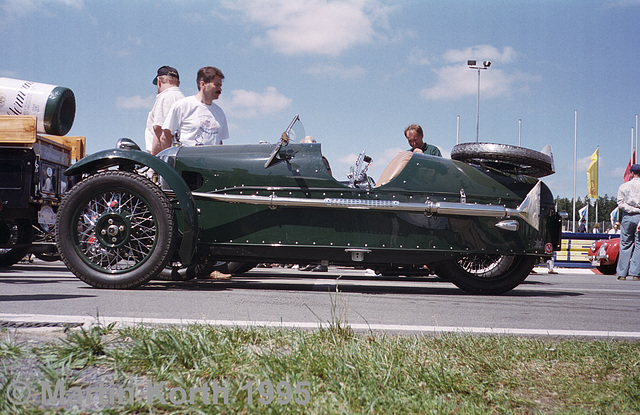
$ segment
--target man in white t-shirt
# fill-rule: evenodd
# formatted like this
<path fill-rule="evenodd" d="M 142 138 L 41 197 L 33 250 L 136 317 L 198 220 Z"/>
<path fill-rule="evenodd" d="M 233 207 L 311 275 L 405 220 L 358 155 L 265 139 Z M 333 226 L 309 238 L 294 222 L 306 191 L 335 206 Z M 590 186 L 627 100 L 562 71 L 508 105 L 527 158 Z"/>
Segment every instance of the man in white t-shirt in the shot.
<path fill-rule="evenodd" d="M 147 152 L 152 152 L 154 139 L 159 141 L 162 133 L 162 126 L 168 112 L 173 103 L 185 97 L 179 89 L 180 82 L 178 72 L 175 68 L 168 66 L 161 66 L 157 72 L 157 76 L 153 79 L 152 83 L 157 86 L 157 95 L 153 106 L 148 115 L 145 133 L 145 144 Z"/>
<path fill-rule="evenodd" d="M 207 145 L 219 145 L 229 138 L 228 128 L 225 114 L 221 108 L 212 102 L 218 99 L 222 91 L 222 81 L 225 75 L 217 68 L 208 66 L 200 69 L 197 76 L 198 93 L 175 102 L 170 109 L 162 127 L 162 135 L 157 147 L 156 145 L 151 153 L 156 154 L 164 149 L 176 144 L 188 146 Z"/>

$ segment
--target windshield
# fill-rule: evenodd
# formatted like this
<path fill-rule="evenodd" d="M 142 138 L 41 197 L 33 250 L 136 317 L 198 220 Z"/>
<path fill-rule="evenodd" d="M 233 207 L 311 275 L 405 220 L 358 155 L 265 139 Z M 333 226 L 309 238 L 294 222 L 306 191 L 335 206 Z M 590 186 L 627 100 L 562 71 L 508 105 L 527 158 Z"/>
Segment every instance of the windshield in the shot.
<path fill-rule="evenodd" d="M 293 119 L 285 132 L 291 142 L 295 142 L 299 143 L 305 136 L 305 132 L 304 127 L 298 115 L 296 115 Z"/>

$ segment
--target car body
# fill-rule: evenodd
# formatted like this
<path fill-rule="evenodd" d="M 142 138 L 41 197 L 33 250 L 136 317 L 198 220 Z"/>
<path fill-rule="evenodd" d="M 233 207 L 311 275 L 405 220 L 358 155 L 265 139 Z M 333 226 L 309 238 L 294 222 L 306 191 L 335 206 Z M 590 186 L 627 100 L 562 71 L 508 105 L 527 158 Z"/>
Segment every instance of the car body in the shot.
<path fill-rule="evenodd" d="M 511 163 L 503 170 L 483 165 L 475 148 L 472 163 L 404 151 L 389 163 L 377 185 L 367 174 L 369 158 L 362 153 L 344 182 L 336 180 L 328 169 L 319 144 L 294 144 L 292 139 L 305 137 L 297 115 L 276 144 L 172 147 L 155 157 L 141 151 L 132 141 L 122 140 L 116 149 L 96 153 L 75 164 L 65 174 L 88 176 L 68 192 L 58 213 L 57 232 L 59 253 L 71 271 L 88 284 L 104 288 L 131 288 L 145 284 L 169 264 L 201 269 L 217 261 L 255 263 L 327 263 L 370 268 L 381 271 L 398 267 L 434 272 L 470 293 L 500 294 L 520 285 L 539 258 L 549 258 L 560 245 L 561 223 L 550 189 L 537 178 L 523 174 Z M 157 185 L 146 177 L 150 175 L 159 177 Z"/>
<path fill-rule="evenodd" d="M 588 257 L 593 266 L 595 266 L 597 270 L 606 275 L 615 275 L 617 266 L 620 241 L 620 237 L 609 237 L 611 238 L 598 240 L 593 242 L 588 252 Z"/>

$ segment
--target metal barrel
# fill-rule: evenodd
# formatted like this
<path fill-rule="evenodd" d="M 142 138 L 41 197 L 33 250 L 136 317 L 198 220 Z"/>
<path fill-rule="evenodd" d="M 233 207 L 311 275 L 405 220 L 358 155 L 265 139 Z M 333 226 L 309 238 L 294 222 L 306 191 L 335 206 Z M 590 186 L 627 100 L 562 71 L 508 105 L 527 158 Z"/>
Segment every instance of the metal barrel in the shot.
<path fill-rule="evenodd" d="M 29 81 L 0 77 L 0 114 L 7 115 L 35 115 L 37 119 L 37 132 L 54 135 L 62 136 L 68 133 L 72 126 L 75 117 L 76 105 L 74 93 L 69 88 Z"/>

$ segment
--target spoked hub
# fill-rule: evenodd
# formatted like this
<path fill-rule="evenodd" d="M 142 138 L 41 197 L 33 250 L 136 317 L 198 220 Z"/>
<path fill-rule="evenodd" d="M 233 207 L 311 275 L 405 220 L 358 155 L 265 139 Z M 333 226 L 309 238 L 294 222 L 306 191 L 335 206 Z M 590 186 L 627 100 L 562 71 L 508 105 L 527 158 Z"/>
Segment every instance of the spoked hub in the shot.
<path fill-rule="evenodd" d="M 157 242 L 156 234 L 157 230 L 156 219 L 146 200 L 132 192 L 109 190 L 87 198 L 78 212 L 78 220 L 76 224 L 78 231 L 77 237 L 78 241 L 77 247 L 84 261 L 92 265 L 113 273 L 127 271 L 136 267 L 147 259 Z"/>
<path fill-rule="evenodd" d="M 110 212 L 103 215 L 96 224 L 96 233 L 97 239 L 104 247 L 111 248 L 122 246 L 124 244 L 129 240 L 130 232 L 130 223 L 126 216 Z"/>
<path fill-rule="evenodd" d="M 458 260 L 458 263 L 463 270 L 477 278 L 493 278 L 501 276 L 509 270 L 514 261 L 515 256 L 489 255 L 469 255 L 463 257 Z"/>

